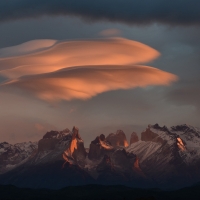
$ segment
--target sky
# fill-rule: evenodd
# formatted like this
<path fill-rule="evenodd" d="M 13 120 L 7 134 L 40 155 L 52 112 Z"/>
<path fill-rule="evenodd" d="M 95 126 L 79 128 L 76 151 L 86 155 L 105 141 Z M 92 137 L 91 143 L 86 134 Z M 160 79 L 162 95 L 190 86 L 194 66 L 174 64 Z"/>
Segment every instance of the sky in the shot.
<path fill-rule="evenodd" d="M 103 0 L 99 1 L 85 0 L 50 0 L 46 1 L 30 0 L 1 0 L 0 6 L 0 142 L 6 141 L 12 143 L 28 141 L 36 141 L 42 138 L 47 131 L 56 130 L 71 129 L 74 125 L 78 127 L 86 146 L 98 135 L 102 133 L 106 135 L 119 129 L 123 129 L 129 141 L 130 134 L 134 131 L 139 134 L 150 124 L 158 123 L 162 126 L 171 126 L 181 124 L 189 124 L 199 128 L 200 108 L 200 6 L 199 0 L 179 0 L 169 1 L 163 0 L 141 1 Z"/>

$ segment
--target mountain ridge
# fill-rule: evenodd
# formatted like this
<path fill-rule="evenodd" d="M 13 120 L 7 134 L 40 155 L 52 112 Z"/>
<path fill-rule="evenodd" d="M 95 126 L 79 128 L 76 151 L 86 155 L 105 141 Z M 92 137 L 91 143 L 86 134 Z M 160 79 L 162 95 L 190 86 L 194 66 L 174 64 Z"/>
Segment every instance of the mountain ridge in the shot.
<path fill-rule="evenodd" d="M 128 186 L 143 187 L 179 188 L 193 184 L 200 180 L 200 173 L 197 171 L 200 166 L 200 133 L 199 129 L 193 127 L 185 124 L 169 127 L 156 125 L 149 125 L 141 134 L 141 139 L 139 139 L 136 133 L 132 133 L 129 146 L 124 132 L 120 129 L 115 133 L 110 133 L 107 137 L 102 134 L 98 136 L 91 142 L 89 150 L 84 147 L 84 142 L 79 133 L 79 129 L 74 126 L 72 130 L 66 129 L 62 131 L 51 131 L 46 133 L 41 140 L 38 141 L 38 148 L 33 151 L 17 165 L 13 169 L 6 171 L 5 169 L 0 178 L 0 183 L 5 184 L 13 184 L 21 187 L 28 186 L 31 188 L 39 188 L 43 187 L 57 189 L 71 185 L 96 183 L 111 185 L 120 183 Z M 0 145 L 0 156 L 4 154 Z"/>

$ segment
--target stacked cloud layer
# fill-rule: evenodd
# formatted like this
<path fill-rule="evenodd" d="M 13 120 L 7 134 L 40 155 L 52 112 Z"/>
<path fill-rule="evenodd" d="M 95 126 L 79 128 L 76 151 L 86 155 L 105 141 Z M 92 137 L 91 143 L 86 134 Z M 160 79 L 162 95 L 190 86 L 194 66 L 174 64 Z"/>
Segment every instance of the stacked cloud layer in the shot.
<path fill-rule="evenodd" d="M 0 77 L 7 77 L 7 81 L 1 84 L 1 89 L 19 89 L 35 95 L 39 98 L 47 101 L 81 99 L 88 99 L 103 92 L 120 89 L 129 89 L 137 87 L 144 87 L 150 85 L 168 85 L 172 82 L 177 80 L 176 76 L 170 73 L 151 67 L 138 64 L 151 61 L 159 56 L 159 52 L 144 44 L 134 41 L 122 38 L 111 38 L 107 39 L 68 41 L 42 40 L 31 41 L 17 46 L 0 49 Z"/>

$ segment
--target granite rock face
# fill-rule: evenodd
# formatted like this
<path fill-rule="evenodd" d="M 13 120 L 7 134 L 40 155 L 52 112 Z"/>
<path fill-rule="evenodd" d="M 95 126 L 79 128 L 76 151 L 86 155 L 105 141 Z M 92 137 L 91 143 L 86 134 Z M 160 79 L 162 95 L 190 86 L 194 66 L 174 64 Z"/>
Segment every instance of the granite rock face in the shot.
<path fill-rule="evenodd" d="M 156 132 L 158 131 L 152 131 L 152 129 L 150 128 L 155 128 L 157 130 L 158 127 L 158 130 L 162 131 L 157 125 L 157 124 L 151 127 L 150 127 L 149 125 L 147 129 L 146 127 L 146 130 L 141 133 L 141 140 L 146 142 L 149 141 L 160 143 L 163 143 L 164 142 L 162 138 L 163 137 L 160 137 Z"/>
<path fill-rule="evenodd" d="M 161 187 L 166 187 L 170 182 L 172 187 L 180 187 L 184 186 L 189 185 L 200 179 L 200 173 L 198 173 L 196 169 L 200 166 L 200 131 L 193 127 L 186 125 L 180 125 L 169 128 L 165 126 L 162 127 L 157 124 L 153 125 L 149 125 L 146 130 L 141 133 L 141 140 L 137 142 L 132 144 L 128 147 L 127 151 L 135 153 L 139 159 L 140 168 L 144 172 L 146 176 L 154 180 Z"/>
<path fill-rule="evenodd" d="M 109 141 L 106 140 L 105 135 L 101 134 L 101 135 L 96 137 L 96 139 L 91 142 L 89 150 L 88 158 L 91 160 L 98 160 L 104 157 L 105 154 L 109 154 L 114 151 L 114 148 Z"/>
<path fill-rule="evenodd" d="M 117 146 L 126 147 L 128 146 L 128 141 L 127 141 L 125 133 L 121 130 L 117 130 L 117 132 L 116 133 L 112 133 L 107 136 L 106 139 L 109 143 L 110 142 L 113 147 L 119 147 Z"/>
<path fill-rule="evenodd" d="M 39 147 L 35 154 L 31 157 L 23 164 L 4 174 L 0 178 L 0 184 L 13 184 L 19 187 L 42 188 L 60 189 L 61 188 L 72 185 L 81 185 L 90 184 L 94 183 L 94 179 L 84 169 L 84 161 L 86 157 L 86 153 L 83 141 L 80 136 L 78 128 L 73 127 L 72 131 L 62 131 L 62 136 L 60 138 L 61 132 L 53 131 L 47 133 L 39 142 Z"/>
<path fill-rule="evenodd" d="M 194 127 L 185 124 L 176 126 L 169 127 L 156 125 L 150 125 L 142 132 L 140 141 L 136 133 L 132 133 L 129 147 L 124 132 L 119 129 L 115 134 L 111 134 L 106 137 L 102 134 L 98 136 L 91 142 L 90 147 L 87 151 L 84 146 L 84 142 L 80 135 L 78 128 L 74 126 L 72 130 L 66 129 L 62 131 L 48 131 L 38 143 L 21 143 L 13 145 L 4 142 L 0 144 L 0 184 L 13 184 L 20 187 L 43 188 L 48 188 L 57 189 L 72 185 L 91 184 L 123 184 L 136 187 L 172 187 L 177 188 L 194 184 L 200 180 L 200 130 Z"/>
<path fill-rule="evenodd" d="M 115 167 L 120 169 L 120 170 L 122 169 L 126 171 L 132 171 L 133 167 L 134 169 L 134 164 L 136 160 L 136 155 L 132 153 L 128 153 L 125 149 L 117 149 L 112 155 L 112 160 L 114 164 Z"/>
<path fill-rule="evenodd" d="M 139 137 L 138 137 L 137 133 L 133 132 L 131 135 L 130 140 L 130 145 L 139 141 Z"/>
<path fill-rule="evenodd" d="M 114 168 L 113 164 L 111 160 L 110 156 L 109 156 L 105 154 L 102 160 L 99 164 L 96 169 L 98 173 L 99 171 L 100 173 L 106 171 L 112 171 Z"/>
<path fill-rule="evenodd" d="M 71 136 L 72 134 L 72 136 L 69 147 L 66 151 L 65 149 L 65 156 L 69 158 L 70 155 L 73 160 L 74 158 L 74 161 L 78 164 L 82 166 L 84 166 L 84 161 L 87 155 L 87 153 L 84 146 L 84 142 L 81 137 L 79 133 L 79 129 L 78 128 L 74 126 L 72 130 Z"/>

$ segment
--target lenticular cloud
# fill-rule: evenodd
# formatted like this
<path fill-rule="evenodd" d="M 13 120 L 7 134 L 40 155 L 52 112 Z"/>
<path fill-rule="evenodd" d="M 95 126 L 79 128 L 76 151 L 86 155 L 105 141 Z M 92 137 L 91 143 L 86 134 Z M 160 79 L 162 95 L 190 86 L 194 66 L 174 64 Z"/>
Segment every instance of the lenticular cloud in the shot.
<path fill-rule="evenodd" d="M 107 91 L 121 89 L 128 89 L 138 87 L 145 87 L 149 85 L 168 85 L 178 78 L 173 74 L 151 67 L 139 65 L 153 60 L 159 56 L 159 52 L 148 46 L 138 42 L 122 38 L 111 38 L 107 39 L 69 41 L 40 40 L 33 41 L 16 46 L 4 49 L 0 49 L 0 76 L 6 77 L 7 81 L 1 84 L 1 88 L 8 89 L 19 89 L 29 94 L 29 93 L 39 98 L 48 101 L 80 99 L 88 99 L 94 96 Z"/>
<path fill-rule="evenodd" d="M 18 78 L 25 75 L 30 75 L 53 72 L 54 71 L 74 66 L 97 65 L 125 65 L 148 62 L 158 57 L 160 53 L 148 46 L 138 42 L 129 40 L 122 38 L 110 38 L 112 39 L 69 41 L 57 42 L 56 45 L 50 46 L 42 49 L 46 41 L 41 40 L 41 45 L 38 46 L 38 41 L 34 41 L 30 42 L 24 44 L 9 48 L 10 56 L 9 56 L 8 50 L 5 59 L 4 57 L 0 58 L 0 68 L 3 71 L 0 71 L 0 75 L 3 75 L 9 78 Z M 33 45 L 40 48 L 36 48 L 31 53 L 32 44 Z M 24 54 L 26 46 L 27 52 L 31 52 L 25 55 Z M 13 52 L 14 50 L 16 56 L 13 57 Z M 37 45 L 34 45 L 35 42 Z"/>

